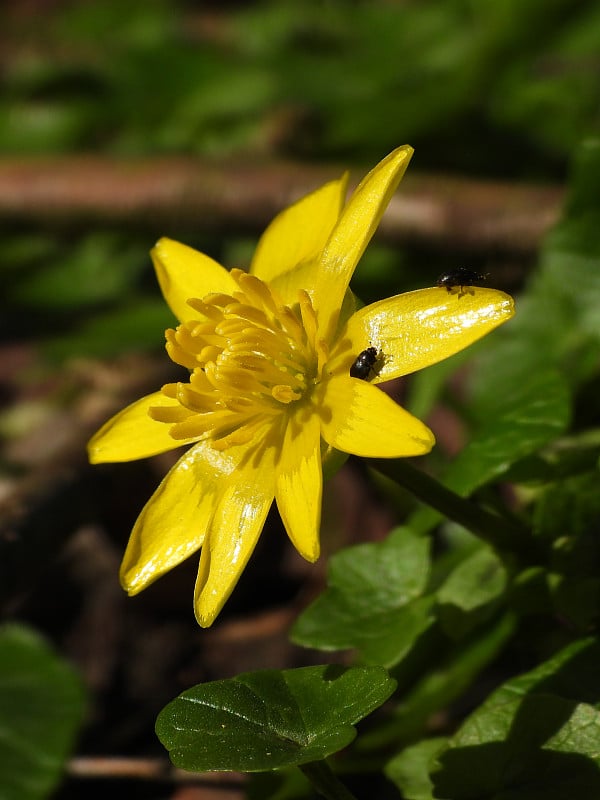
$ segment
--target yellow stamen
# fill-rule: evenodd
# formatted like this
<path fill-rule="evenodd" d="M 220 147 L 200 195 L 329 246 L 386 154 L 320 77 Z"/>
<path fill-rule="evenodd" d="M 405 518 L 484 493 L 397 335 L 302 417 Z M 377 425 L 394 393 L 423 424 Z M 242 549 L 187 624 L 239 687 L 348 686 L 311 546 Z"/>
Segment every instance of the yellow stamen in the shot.
<path fill-rule="evenodd" d="M 164 390 L 165 395 L 176 400 L 179 406 L 151 409 L 152 417 L 171 424 L 170 432 L 174 439 L 192 438 L 208 439 L 217 450 L 249 441 L 265 420 L 279 414 L 288 414 L 291 406 L 308 398 L 320 378 L 329 353 L 325 343 L 317 338 L 317 318 L 308 292 L 300 291 L 297 306 L 287 306 L 261 279 L 238 270 L 231 270 L 238 289 L 230 294 L 210 294 L 202 298 L 191 298 L 188 303 L 198 314 L 198 318 L 181 324 L 177 329 L 167 331 L 167 350 L 171 358 L 191 370 L 189 383 L 169 384 Z"/>

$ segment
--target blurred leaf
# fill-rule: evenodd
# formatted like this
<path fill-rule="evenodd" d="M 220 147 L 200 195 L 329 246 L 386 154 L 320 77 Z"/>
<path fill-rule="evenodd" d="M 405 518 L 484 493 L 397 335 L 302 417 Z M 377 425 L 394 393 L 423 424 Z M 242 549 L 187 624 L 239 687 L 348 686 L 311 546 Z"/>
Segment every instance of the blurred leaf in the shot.
<path fill-rule="evenodd" d="M 84 697 L 81 683 L 71 667 L 61 660 L 41 638 L 29 630 L 15 626 L 0 627 L 0 767 L 2 800 L 42 800 L 49 795 L 59 780 L 83 716 Z"/>
<path fill-rule="evenodd" d="M 554 439 L 566 429 L 570 414 L 570 396 L 562 376 L 555 369 L 530 373 L 527 382 L 510 386 L 510 392 L 505 393 L 500 381 L 494 382 L 495 394 L 488 385 L 487 417 L 463 449 L 449 466 L 443 478 L 444 485 L 463 496 L 467 496 L 480 487 L 506 473 L 512 464 L 535 452 L 541 447 Z M 434 525 L 441 516 L 430 508 L 419 511 L 410 522 L 417 530 L 426 530 Z"/>
<path fill-rule="evenodd" d="M 473 356 L 473 348 L 468 348 L 425 369 L 419 371 L 411 375 L 408 387 L 408 399 L 403 405 L 411 413 L 421 419 L 426 418 L 432 411 L 441 397 L 444 387 L 451 376 Z"/>
<path fill-rule="evenodd" d="M 596 208 L 581 218 L 563 221 L 547 238 L 542 261 L 543 279 L 558 295 L 559 291 L 570 304 L 575 325 L 571 330 L 565 330 L 564 335 L 573 347 L 578 347 L 583 336 L 592 336 L 596 343 L 600 338 L 600 272 L 597 267 L 600 256 L 600 232 L 597 225 L 597 221 L 600 208 Z M 595 174 L 600 180 L 600 167 Z"/>
<path fill-rule="evenodd" d="M 296 643 L 325 650 L 357 648 L 365 661 L 390 666 L 401 660 L 416 640 L 433 622 L 431 611 L 434 598 L 423 595 L 429 576 L 429 541 L 404 528 L 394 530 L 384 542 L 350 547 L 332 556 L 329 569 L 329 588 L 302 613 L 292 631 L 291 638 Z"/>
<path fill-rule="evenodd" d="M 249 777 L 246 787 L 246 800 L 286 800 L 304 800 L 311 795 L 312 785 L 302 771 L 294 767 L 290 767 L 268 772 L 252 773 Z"/>
<path fill-rule="evenodd" d="M 600 516 L 600 471 L 596 467 L 594 471 L 549 484 L 541 493 L 534 509 L 534 529 L 537 535 L 553 543 L 550 562 L 552 596 L 556 613 L 569 621 L 571 625 L 584 632 L 600 620 L 600 545 L 597 534 L 597 527 Z"/>
<path fill-rule="evenodd" d="M 80 328 L 70 334 L 50 339 L 43 344 L 43 349 L 47 356 L 59 360 L 74 356 L 84 356 L 105 357 L 129 351 L 145 351 L 161 349 L 164 343 L 164 330 L 174 324 L 174 318 L 163 299 L 158 298 L 137 302 L 94 317 Z"/>
<path fill-rule="evenodd" d="M 529 130 L 534 141 L 551 152 L 566 151 L 578 145 L 582 137 L 599 128 L 598 102 L 600 95 L 600 85 L 598 81 L 598 36 L 600 29 L 600 11 L 596 3 L 583 3 L 576 14 L 560 15 L 553 26 L 544 35 L 538 26 L 544 22 L 540 16 L 530 28 L 530 32 L 536 31 L 537 35 L 512 63 L 507 60 L 506 67 L 500 75 L 496 91 L 491 106 L 494 120 L 505 126 L 517 126 L 524 130 Z M 526 29 L 522 3 L 514 9 L 517 28 Z M 563 113 L 566 99 L 570 98 L 568 114 Z M 536 124 L 542 118 L 547 122 L 543 125 Z M 560 14 L 560 3 L 554 3 Z"/>
<path fill-rule="evenodd" d="M 39 100 L 23 100 L 10 102 L 0 102 L 0 152 L 7 154 L 17 154 L 62 151 L 75 148 L 83 141 L 93 128 L 94 115 L 85 105 L 63 101 Z"/>
<path fill-rule="evenodd" d="M 583 141 L 574 152 L 572 161 L 568 195 L 565 217 L 573 218 L 590 213 L 600 208 L 600 186 L 598 182 L 598 177 L 600 170 L 600 138 L 590 137 Z"/>
<path fill-rule="evenodd" d="M 519 386 L 510 385 L 511 393 L 504 394 L 498 384 L 495 406 L 490 405 L 486 408 L 487 418 L 449 468 L 444 483 L 461 494 L 469 494 L 476 488 L 503 474 L 512 463 L 537 450 L 563 432 L 568 424 L 570 413 L 570 398 L 564 379 L 557 371 L 549 370 L 530 374 L 528 382 Z"/>
<path fill-rule="evenodd" d="M 406 800 L 435 800 L 433 793 L 433 784 L 429 773 L 433 760 L 444 747 L 447 742 L 446 738 L 439 737 L 425 740 L 405 749 L 385 766 L 385 774 L 398 788 L 402 793 L 402 797 Z"/>
<path fill-rule="evenodd" d="M 600 758 L 597 747 L 600 735 L 600 713 L 597 708 L 600 697 L 600 682 L 597 669 L 600 644 L 590 639 L 576 642 L 530 672 L 507 682 L 467 719 L 439 758 L 439 767 L 432 773 L 436 797 L 451 797 L 455 800 L 486 796 L 515 800 L 525 797 L 529 800 L 569 800 L 574 797 L 592 800 L 600 793 Z"/>
<path fill-rule="evenodd" d="M 600 257 L 600 236 L 597 223 L 600 206 L 597 187 L 600 183 L 600 141 L 596 139 L 585 142 L 575 155 L 565 216 L 545 238 L 539 264 L 524 295 L 518 299 L 516 317 L 490 340 L 490 346 L 483 350 L 470 379 L 471 392 L 475 413 L 488 418 L 498 403 L 498 399 L 519 390 L 523 384 L 527 385 L 532 374 L 559 369 L 566 388 L 573 391 L 592 375 L 597 375 L 597 350 L 600 333 L 600 271 L 596 268 Z"/>
<path fill-rule="evenodd" d="M 548 484 L 542 491 L 536 504 L 533 523 L 536 535 L 543 537 L 550 541 L 569 537 L 573 541 L 586 537 L 596 538 L 596 524 L 600 516 L 600 493 L 598 489 L 600 481 L 600 471 L 596 470 Z M 575 553 L 569 549 L 572 572 L 598 572 L 594 561 L 590 560 L 593 551 Z M 564 554 L 561 560 L 564 564 Z"/>
<path fill-rule="evenodd" d="M 242 674 L 235 678 L 203 684 L 186 691 L 163 709 L 157 718 L 156 731 L 175 765 L 193 771 L 218 770 L 263 771 L 320 760 L 348 745 L 356 736 L 355 724 L 383 703 L 395 689 L 395 683 L 382 667 L 361 667 L 345 668 L 332 665 L 326 665 L 281 671 L 267 670 Z"/>
<path fill-rule="evenodd" d="M 514 634 L 516 623 L 514 615 L 506 614 L 497 621 L 488 625 L 476 635 L 462 641 L 449 651 L 438 647 L 423 667 L 423 674 L 412 688 L 404 692 L 402 701 L 377 728 L 364 734 L 356 746 L 361 750 L 369 752 L 392 744 L 397 747 L 399 742 L 411 742 L 426 732 L 431 720 L 470 687 L 481 673 L 500 653 Z"/>
<path fill-rule="evenodd" d="M 126 8 L 117 0 L 93 0 L 84 4 L 69 4 L 29 19 L 27 45 L 6 69 L 8 90 L 0 136 L 11 150 L 106 149 L 139 154 L 159 151 L 246 154 L 276 151 L 321 157 L 326 153 L 372 161 L 403 141 L 419 141 L 424 166 L 483 170 L 503 176 L 558 168 L 581 137 L 598 129 L 599 79 L 594 66 L 600 16 L 592 3 L 573 4 L 570 0 L 530 0 L 527 5 L 510 0 L 478 6 L 477 11 L 459 0 L 432 3 L 266 2 L 228 6 L 217 13 L 180 3 L 132 1 Z M 92 91 L 78 95 L 55 79 L 60 72 L 76 84 L 81 76 Z M 8 31 L 7 40 L 22 41 L 23 30 Z"/>
<path fill-rule="evenodd" d="M 11 301 L 45 309 L 80 309 L 84 306 L 121 298 L 121 294 L 128 291 L 139 274 L 147 268 L 148 258 L 145 252 L 134 242 L 120 235 L 104 232 L 96 232 L 88 235 L 77 245 L 72 246 L 68 255 L 64 255 L 59 259 L 43 265 L 27 279 L 21 279 L 10 292 Z"/>
<path fill-rule="evenodd" d="M 455 737 L 450 748 L 440 757 L 441 771 L 433 775 L 436 796 L 456 799 L 495 796 L 515 800 L 525 797 L 529 800 L 596 800 L 600 793 L 600 762 L 597 745 L 600 737 L 600 712 L 586 704 L 549 695 L 540 694 L 509 702 L 493 714 L 478 717 L 476 733 L 468 722 Z"/>
<path fill-rule="evenodd" d="M 493 614 L 506 590 L 508 579 L 506 570 L 501 561 L 489 547 L 483 547 L 468 556 L 455 568 L 437 592 L 439 606 L 439 620 L 446 633 L 455 638 L 460 638 Z"/>
<path fill-rule="evenodd" d="M 517 611 L 521 616 L 546 614 L 551 607 L 549 588 L 548 573 L 546 567 L 534 566 L 525 569 L 515 577 L 510 589 L 510 606 Z"/>

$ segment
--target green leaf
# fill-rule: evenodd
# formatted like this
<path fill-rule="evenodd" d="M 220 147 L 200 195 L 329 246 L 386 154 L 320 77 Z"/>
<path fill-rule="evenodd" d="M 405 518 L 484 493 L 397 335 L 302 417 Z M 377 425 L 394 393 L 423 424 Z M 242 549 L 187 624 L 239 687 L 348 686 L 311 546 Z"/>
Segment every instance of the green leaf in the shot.
<path fill-rule="evenodd" d="M 434 797 L 459 800 L 483 797 L 497 797 L 503 800 L 572 800 L 595 800 L 600 794 L 600 753 L 597 745 L 600 740 L 600 681 L 598 674 L 600 643 L 593 640 L 582 640 L 571 645 L 532 671 L 506 683 L 466 720 L 439 758 L 439 765 L 433 773 Z"/>
<path fill-rule="evenodd" d="M 569 394 L 563 377 L 554 369 L 529 375 L 528 381 L 518 387 L 512 386 L 509 395 L 498 390 L 496 408 L 488 408 L 488 418 L 452 464 L 446 475 L 444 483 L 462 495 L 470 494 L 473 490 L 502 475 L 512 463 L 535 451 L 564 431 L 569 421 L 570 409 Z"/>
<path fill-rule="evenodd" d="M 540 494 L 534 512 L 534 532 L 552 545 L 549 571 L 551 576 L 550 585 L 555 612 L 570 623 L 575 628 L 583 632 L 588 631 L 600 617 L 600 579 L 598 575 L 600 560 L 600 543 L 595 529 L 600 513 L 599 471 L 596 467 L 593 471 L 548 484 Z"/>
<path fill-rule="evenodd" d="M 600 795 L 600 759 L 597 754 L 600 737 L 600 712 L 586 704 L 541 694 L 510 703 L 499 712 L 499 719 L 481 721 L 477 724 L 479 741 L 473 745 L 470 740 L 471 731 L 466 726 L 440 760 L 443 770 L 433 776 L 436 797 L 458 800 L 476 797 L 500 797 L 504 800 L 573 800 L 596 800 Z"/>
<path fill-rule="evenodd" d="M 0 629 L 0 795 L 3 800 L 40 800 L 47 797 L 57 784 L 82 719 L 84 707 L 84 696 L 81 683 L 72 668 L 60 659 L 42 639 L 29 629 L 13 626 L 5 626 Z"/>
<path fill-rule="evenodd" d="M 581 142 L 574 154 L 571 165 L 572 171 L 569 183 L 568 199 L 566 205 L 566 216 L 572 218 L 600 209 L 600 186 L 597 178 L 600 173 L 600 139 L 596 137 L 591 137 Z M 600 23 L 600 15 L 597 23 Z"/>
<path fill-rule="evenodd" d="M 49 339 L 43 343 L 44 353 L 50 358 L 60 360 L 71 356 L 106 357 L 136 350 L 141 351 L 157 350 L 163 347 L 165 329 L 173 324 L 173 317 L 165 302 L 158 297 L 121 306 L 92 318 L 79 329 L 69 334 Z"/>
<path fill-rule="evenodd" d="M 496 385 L 494 406 L 488 405 L 487 418 L 448 468 L 443 478 L 443 484 L 462 496 L 467 496 L 477 489 L 505 474 L 511 466 L 557 437 L 568 425 L 570 413 L 570 395 L 564 378 L 554 368 L 532 374 L 517 386 L 507 382 L 510 389 Z M 419 530 L 429 530 L 440 518 L 440 514 L 430 509 L 420 510 L 410 521 Z"/>
<path fill-rule="evenodd" d="M 447 743 L 447 738 L 439 737 L 425 740 L 405 749 L 385 766 L 385 775 L 401 790 L 404 800 L 435 800 L 433 793 L 433 784 L 429 773 L 433 760 L 441 751 Z"/>
<path fill-rule="evenodd" d="M 329 587 L 300 617 L 293 628 L 291 638 L 296 643 L 325 650 L 357 648 L 366 662 L 390 666 L 399 662 L 410 649 L 414 642 L 433 622 L 432 610 L 433 597 L 423 596 L 429 578 L 430 564 L 428 539 L 415 535 L 405 527 L 394 530 L 384 542 L 349 547 L 332 557 L 329 569 Z"/>
<path fill-rule="evenodd" d="M 246 796 L 247 800 L 294 800 L 304 800 L 311 795 L 312 784 L 301 770 L 294 767 L 290 767 L 268 772 L 252 773 L 245 787 Z"/>
<path fill-rule="evenodd" d="M 493 613 L 506 590 L 508 577 L 505 569 L 501 561 L 489 547 L 483 547 L 464 559 L 451 573 L 436 594 L 440 605 L 439 616 L 442 627 L 452 637 L 461 638 Z"/>
<path fill-rule="evenodd" d="M 348 745 L 356 736 L 355 724 L 383 703 L 392 693 L 396 684 L 382 667 L 365 667 L 343 668 L 332 664 L 280 671 L 268 670 L 242 674 L 234 678 L 198 685 L 185 692 L 165 707 L 157 717 L 156 732 L 176 766 L 193 771 L 264 771 L 321 760 Z"/>
<path fill-rule="evenodd" d="M 122 235 L 106 232 L 94 232 L 73 246 L 68 254 L 44 264 L 15 285 L 9 296 L 12 301 L 43 309 L 80 309 L 85 306 L 119 298 L 131 287 L 138 275 L 147 269 L 148 258 L 144 249 L 136 242 L 125 240 Z"/>
<path fill-rule="evenodd" d="M 485 667 L 495 659 L 515 632 L 515 617 L 508 614 L 474 637 L 462 642 L 449 653 L 445 652 L 433 654 L 424 675 L 411 690 L 404 694 L 402 702 L 377 728 L 364 734 L 357 745 L 361 752 L 370 752 L 392 744 L 397 747 L 399 742 L 410 742 L 423 733 L 431 717 L 446 708 L 470 686 Z"/>
<path fill-rule="evenodd" d="M 597 221 L 600 210 L 596 207 L 573 218 L 568 218 L 555 228 L 547 238 L 542 256 L 542 278 L 546 291 L 562 295 L 569 306 L 573 320 L 573 329 L 562 332 L 572 351 L 581 350 L 586 337 L 591 337 L 596 343 L 600 337 L 600 313 L 598 309 L 600 298 L 600 275 L 597 267 L 600 254 L 600 232 L 597 225 Z M 596 179 L 600 178 L 600 169 L 595 172 Z"/>

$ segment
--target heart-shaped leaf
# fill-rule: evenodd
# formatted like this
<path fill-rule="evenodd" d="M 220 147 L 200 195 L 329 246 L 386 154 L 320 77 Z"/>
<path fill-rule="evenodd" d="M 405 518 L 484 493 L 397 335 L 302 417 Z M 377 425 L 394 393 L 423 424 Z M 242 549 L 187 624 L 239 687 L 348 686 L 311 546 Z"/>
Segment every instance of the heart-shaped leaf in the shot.
<path fill-rule="evenodd" d="M 393 531 L 384 542 L 359 545 L 345 549 L 331 559 L 329 574 L 329 588 L 301 615 L 293 629 L 292 638 L 296 643 L 325 650 L 357 648 L 366 662 L 382 664 L 389 667 L 399 662 L 415 641 L 434 622 L 431 610 L 435 598 L 423 595 L 429 576 L 430 563 L 429 554 L 430 543 L 427 538 L 415 535 L 408 529 L 402 528 Z"/>
<path fill-rule="evenodd" d="M 392 693 L 396 684 L 382 667 L 365 667 L 343 668 L 332 664 L 281 671 L 265 670 L 242 674 L 234 678 L 198 685 L 185 692 L 166 706 L 157 717 L 156 730 L 158 737 L 169 751 L 171 759 L 176 766 L 193 771 L 264 771 L 321 760 L 348 745 L 356 736 L 355 724 L 384 702 Z"/>

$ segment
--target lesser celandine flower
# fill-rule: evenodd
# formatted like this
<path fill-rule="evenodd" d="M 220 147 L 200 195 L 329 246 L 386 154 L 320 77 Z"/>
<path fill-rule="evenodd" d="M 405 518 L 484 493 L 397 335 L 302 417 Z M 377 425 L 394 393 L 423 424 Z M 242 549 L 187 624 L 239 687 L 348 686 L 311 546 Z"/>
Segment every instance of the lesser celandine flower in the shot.
<path fill-rule="evenodd" d="M 228 597 L 252 553 L 274 498 L 290 540 L 309 562 L 318 559 L 323 458 L 334 450 L 366 457 L 406 457 L 427 453 L 435 443 L 432 432 L 373 384 L 422 369 L 461 350 L 512 316 L 513 299 L 498 290 L 479 288 L 456 294 L 439 287 L 407 292 L 356 310 L 348 283 L 413 153 L 406 145 L 394 151 L 368 174 L 345 205 L 346 177 L 328 183 L 279 214 L 261 237 L 249 271 L 228 271 L 207 256 L 174 241 L 162 238 L 151 252 L 162 292 L 180 324 L 166 333 L 168 355 L 190 371 L 189 380 L 171 384 L 127 407 L 104 425 L 88 444 L 91 462 L 126 461 L 146 457 L 186 444 L 191 446 L 167 475 L 138 517 L 123 560 L 121 578 L 124 588 L 133 595 L 201 548 L 194 603 L 199 625 L 210 626 Z M 377 365 L 369 381 L 350 376 L 350 368 L 360 353 L 370 347 L 377 348 Z"/>

